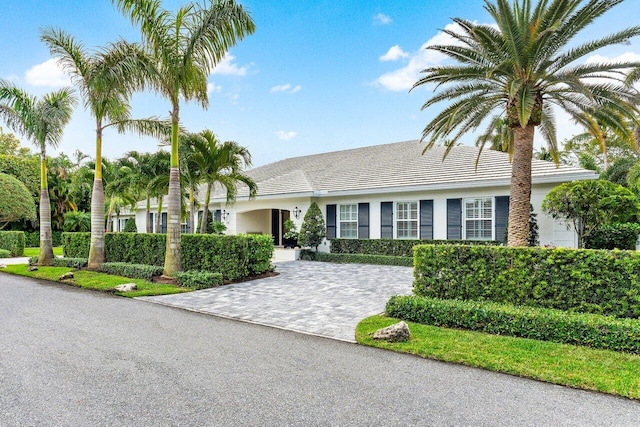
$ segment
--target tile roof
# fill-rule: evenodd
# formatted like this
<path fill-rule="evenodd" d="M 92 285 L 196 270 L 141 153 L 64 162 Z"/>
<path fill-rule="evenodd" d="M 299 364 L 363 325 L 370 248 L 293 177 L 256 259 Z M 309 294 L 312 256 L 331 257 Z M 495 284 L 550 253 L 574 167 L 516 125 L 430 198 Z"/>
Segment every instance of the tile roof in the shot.
<path fill-rule="evenodd" d="M 476 170 L 475 164 L 479 149 L 475 147 L 459 146 L 453 148 L 443 161 L 444 147 L 435 147 L 421 155 L 425 144 L 412 140 L 285 159 L 256 168 L 246 172 L 258 183 L 258 196 L 292 196 L 309 194 L 322 195 L 376 192 L 409 191 L 418 188 L 426 190 L 480 186 L 508 185 L 511 177 L 511 165 L 507 154 L 490 150 L 483 150 Z M 594 172 L 575 167 L 563 165 L 557 167 L 552 162 L 532 160 L 532 183 L 547 182 L 564 182 L 579 179 L 590 179 L 598 177 Z M 225 198 L 222 192 L 215 191 L 215 199 Z M 238 192 L 239 197 L 248 195 L 245 187 Z"/>

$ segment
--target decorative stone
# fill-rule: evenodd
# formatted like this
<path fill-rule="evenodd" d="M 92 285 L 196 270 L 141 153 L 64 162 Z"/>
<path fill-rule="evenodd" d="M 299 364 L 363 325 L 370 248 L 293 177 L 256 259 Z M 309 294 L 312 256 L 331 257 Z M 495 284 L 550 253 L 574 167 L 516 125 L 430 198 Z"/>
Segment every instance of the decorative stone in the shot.
<path fill-rule="evenodd" d="M 408 325 L 403 321 L 397 323 L 381 329 L 377 330 L 373 335 L 373 339 L 380 340 L 386 340 L 390 342 L 403 342 L 408 340 L 410 336 L 410 331 Z"/>
<path fill-rule="evenodd" d="M 73 272 L 67 272 L 60 276 L 59 280 L 67 280 L 75 278 Z"/>
<path fill-rule="evenodd" d="M 137 290 L 137 285 L 134 283 L 128 283 L 126 284 L 122 284 L 115 287 L 116 291 L 121 292 L 128 292 L 132 291 Z"/>
<path fill-rule="evenodd" d="M 0 268 L 6 268 L 6 264 L 0 263 Z"/>
<path fill-rule="evenodd" d="M 29 266 L 28 269 L 29 272 L 37 271 L 38 269 L 38 267 L 33 265 L 31 266 Z"/>

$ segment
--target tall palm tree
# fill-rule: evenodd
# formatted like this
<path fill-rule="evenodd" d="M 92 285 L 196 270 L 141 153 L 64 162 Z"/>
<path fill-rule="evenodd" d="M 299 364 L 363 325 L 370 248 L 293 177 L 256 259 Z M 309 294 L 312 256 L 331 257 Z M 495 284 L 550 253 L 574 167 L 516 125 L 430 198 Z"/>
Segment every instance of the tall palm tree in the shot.
<path fill-rule="evenodd" d="M 220 142 L 212 131 L 204 130 L 198 134 L 199 138 L 192 140 L 195 154 L 193 160 L 199 169 L 202 182 L 207 185 L 204 202 L 204 209 L 200 226 L 200 233 L 206 233 L 211 192 L 215 183 L 219 184 L 225 189 L 227 204 L 236 200 L 238 183 L 244 183 L 249 189 L 249 197 L 255 197 L 257 189 L 256 183 L 247 175 L 243 173 L 243 168 L 251 166 L 251 156 L 247 148 L 243 147 L 232 141 Z"/>
<path fill-rule="evenodd" d="M 187 191 L 188 203 L 188 228 L 191 233 L 196 233 L 195 215 L 197 202 L 198 188 L 201 181 L 201 175 L 200 170 L 195 161 L 195 153 L 194 142 L 201 137 L 197 134 L 187 133 L 180 136 L 179 150 L 180 162 L 181 179 L 185 186 Z"/>
<path fill-rule="evenodd" d="M 170 185 L 168 199 L 168 214 L 167 247 L 164 268 L 164 275 L 170 275 L 181 269 L 180 234 L 180 211 L 181 199 L 178 145 L 180 99 L 198 101 L 204 109 L 208 106 L 207 77 L 215 66 L 224 56 L 226 52 L 247 34 L 254 33 L 254 23 L 246 11 L 233 0 L 208 0 L 203 3 L 190 3 L 182 7 L 174 14 L 162 8 L 159 0 L 112 0 L 121 12 L 128 16 L 134 24 L 139 24 L 144 42 L 156 60 L 157 70 L 157 78 L 152 82 L 156 90 L 170 101 L 172 106 L 171 115 L 172 124 Z"/>
<path fill-rule="evenodd" d="M 168 123 L 159 121 L 156 117 L 136 120 L 131 118 L 129 99 L 134 91 L 143 87 L 149 73 L 153 72 L 150 59 L 139 45 L 122 40 L 110 44 L 106 48 L 90 54 L 81 43 L 65 31 L 51 28 L 41 30 L 41 38 L 48 46 L 53 56 L 57 58 L 84 98 L 85 108 L 91 112 L 96 123 L 95 150 L 95 170 L 91 203 L 92 220 L 91 243 L 88 264 L 89 268 L 97 268 L 105 261 L 104 242 L 104 209 L 105 199 L 102 178 L 102 155 L 103 133 L 108 127 L 115 127 L 119 132 L 130 131 L 140 134 L 158 137 L 169 133 Z"/>
<path fill-rule="evenodd" d="M 70 119 L 76 102 L 72 89 L 66 88 L 46 94 L 41 98 L 33 97 L 8 81 L 0 80 L 0 117 L 15 131 L 22 134 L 33 142 L 39 150 L 40 160 L 40 178 L 41 182 L 40 191 L 40 251 L 38 261 L 39 265 L 49 265 L 53 259 L 51 212 L 50 200 L 48 190 L 47 167 L 47 157 L 46 150 L 48 145 L 55 147 L 61 140 L 64 127 Z"/>
<path fill-rule="evenodd" d="M 603 47 L 626 42 L 631 38 L 640 34 L 640 27 L 631 27 L 602 38 L 580 44 L 575 42 L 576 35 L 623 0 L 540 0 L 534 5 L 531 0 L 498 0 L 494 3 L 485 0 L 485 8 L 498 26 L 483 25 L 461 19 L 454 19 L 458 30 L 444 30 L 455 42 L 448 45 L 438 45 L 427 47 L 456 60 L 459 64 L 430 67 L 424 70 L 424 75 L 413 87 L 432 84 L 445 86 L 422 106 L 424 110 L 443 100 L 451 103 L 424 127 L 422 139 L 427 141 L 426 150 L 439 141 L 455 142 L 464 134 L 477 128 L 492 114 L 505 115 L 514 134 L 509 215 L 508 245 L 513 246 L 527 246 L 531 185 L 531 166 L 534 132 L 537 127 L 551 149 L 557 148 L 553 106 L 563 109 L 579 123 L 579 114 L 607 115 L 613 123 L 623 118 L 634 120 L 638 95 L 631 85 L 640 77 L 640 73 L 631 73 L 628 78 L 624 71 L 639 68 L 640 62 L 576 64 L 582 59 Z"/>

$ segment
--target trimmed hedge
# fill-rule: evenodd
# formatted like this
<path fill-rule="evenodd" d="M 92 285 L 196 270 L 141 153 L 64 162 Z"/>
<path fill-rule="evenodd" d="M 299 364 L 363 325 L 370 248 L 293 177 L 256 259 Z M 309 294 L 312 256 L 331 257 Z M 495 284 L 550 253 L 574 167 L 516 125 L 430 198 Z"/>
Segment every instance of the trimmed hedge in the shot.
<path fill-rule="evenodd" d="M 184 234 L 181 238 L 182 264 L 184 271 L 195 270 L 199 271 L 220 272 L 226 280 L 237 280 L 252 275 L 261 274 L 271 269 L 271 260 L 274 247 L 272 237 L 268 235 L 238 235 L 232 236 L 222 235 Z M 105 233 L 105 254 L 107 262 L 119 262 L 160 266 L 164 264 L 166 244 L 166 234 L 128 233 Z M 90 233 L 63 233 L 65 257 L 88 258 L 90 244 Z"/>
<path fill-rule="evenodd" d="M 135 278 L 147 280 L 151 281 L 154 277 L 162 275 L 163 269 L 164 268 L 156 266 L 139 264 L 132 264 L 120 262 L 108 262 L 102 264 L 101 271 L 105 273 L 131 278 Z"/>
<path fill-rule="evenodd" d="M 419 245 L 415 248 L 414 291 L 415 295 L 446 299 L 479 300 L 607 315 L 630 318 L 640 318 L 640 254 L 628 251 L 580 250 L 572 249 L 520 248 L 482 246 Z"/>
<path fill-rule="evenodd" d="M 71 268 L 80 269 L 86 267 L 88 263 L 88 258 L 61 258 L 55 257 L 52 261 L 52 266 L 57 267 L 67 267 Z"/>
<path fill-rule="evenodd" d="M 413 247 L 420 244 L 449 245 L 468 245 L 493 246 L 502 245 L 502 242 L 496 241 L 455 240 L 414 240 L 392 239 L 340 239 L 336 238 L 331 240 L 330 253 L 357 254 L 364 254 L 394 256 L 413 257 Z"/>
<path fill-rule="evenodd" d="M 4 249 L 0 249 L 0 258 L 7 258 L 11 257 L 11 252 L 8 250 Z"/>
<path fill-rule="evenodd" d="M 222 274 L 216 272 L 196 271 L 192 270 L 190 271 L 176 272 L 175 275 L 179 285 L 185 287 L 189 287 L 197 290 L 217 287 L 223 284 L 223 279 Z"/>
<path fill-rule="evenodd" d="M 25 232 L 25 243 L 26 247 L 39 247 L 40 243 L 40 235 L 39 231 L 35 231 L 31 232 Z M 62 237 L 63 233 L 62 231 L 52 231 L 52 244 L 55 248 L 63 245 Z"/>
<path fill-rule="evenodd" d="M 601 225 L 589 236 L 584 239 L 585 247 L 595 249 L 606 249 L 611 250 L 615 249 L 628 250 L 635 250 L 640 232 L 640 224 L 632 223 L 618 223 L 620 224 Z"/>
<path fill-rule="evenodd" d="M 4 249 L 9 251 L 12 257 L 20 257 L 24 255 L 25 241 L 25 233 L 21 231 L 0 231 L 0 249 Z"/>
<path fill-rule="evenodd" d="M 386 305 L 386 315 L 401 319 L 435 326 L 466 329 L 494 334 L 520 337 L 602 349 L 640 354 L 640 320 L 620 319 L 608 316 L 571 313 L 558 310 L 527 307 L 519 307 L 494 303 L 471 301 L 447 300 L 409 296 L 393 296 Z"/>
<path fill-rule="evenodd" d="M 355 254 L 315 252 L 307 250 L 303 250 L 301 253 L 301 259 L 308 260 L 312 260 L 325 262 L 344 263 L 372 264 L 377 265 L 391 265 L 413 267 L 413 258 L 410 257 L 398 256 L 373 255 L 369 254 Z"/>

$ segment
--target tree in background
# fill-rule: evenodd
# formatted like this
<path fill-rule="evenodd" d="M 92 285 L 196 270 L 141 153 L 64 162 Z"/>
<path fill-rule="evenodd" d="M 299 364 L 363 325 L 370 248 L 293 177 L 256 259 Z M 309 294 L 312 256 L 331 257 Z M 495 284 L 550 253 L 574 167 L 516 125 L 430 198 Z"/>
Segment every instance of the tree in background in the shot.
<path fill-rule="evenodd" d="M 179 152 L 180 101 L 196 100 L 204 109 L 208 107 L 207 79 L 212 70 L 224 57 L 227 51 L 246 35 L 254 32 L 254 24 L 248 13 L 232 0 L 213 0 L 202 3 L 189 3 L 183 6 L 174 14 L 162 8 L 159 0 L 111 0 L 121 12 L 130 18 L 133 24 L 140 26 L 144 44 L 150 51 L 156 65 L 155 76 L 150 82 L 154 89 L 171 102 L 171 120 L 172 124 L 171 145 L 171 166 L 168 202 L 168 223 L 164 269 L 164 275 L 170 275 L 181 270 L 180 232 L 181 198 Z"/>
<path fill-rule="evenodd" d="M 63 230 L 66 232 L 89 232 L 91 229 L 91 217 L 90 213 L 82 211 L 69 211 L 64 214 L 64 221 Z"/>
<path fill-rule="evenodd" d="M 324 218 L 322 213 L 316 202 L 312 202 L 304 217 L 298 237 L 298 244 L 302 247 L 314 247 L 316 252 L 318 251 L 318 247 L 322 242 L 323 239 L 326 235 L 326 228 Z"/>
<path fill-rule="evenodd" d="M 9 223 L 22 220 L 36 220 L 36 206 L 33 198 L 26 186 L 14 177 L 0 172 L 0 229 L 3 229 Z"/>
<path fill-rule="evenodd" d="M 458 29 L 443 31 L 455 41 L 445 45 L 432 45 L 428 48 L 455 60 L 458 64 L 433 66 L 423 70 L 424 76 L 413 86 L 434 85 L 440 90 L 423 105 L 423 110 L 445 100 L 449 104 L 425 126 L 422 136 L 427 150 L 441 141 L 447 148 L 446 155 L 463 135 L 479 127 L 494 114 L 506 115 L 509 128 L 513 130 L 513 149 L 509 215 L 509 246 L 526 246 L 528 242 L 528 224 L 531 193 L 531 169 L 534 135 L 536 128 L 546 141 L 550 151 L 557 150 L 555 118 L 552 106 L 560 107 L 578 122 L 583 113 L 602 120 L 606 115 L 608 127 L 620 126 L 622 121 L 636 121 L 638 95 L 632 84 L 640 78 L 640 72 L 627 75 L 624 71 L 640 68 L 640 61 L 618 62 L 577 63 L 601 48 L 628 42 L 630 38 L 640 35 L 640 26 L 624 29 L 603 38 L 581 43 L 575 41 L 582 31 L 619 2 L 607 0 L 541 0 L 534 4 L 529 0 L 496 0 L 495 4 L 486 0 L 485 8 L 494 20 L 496 25 L 484 25 L 461 19 L 454 19 Z M 490 119 L 487 133 L 496 127 Z"/>
<path fill-rule="evenodd" d="M 23 156 L 27 156 L 31 154 L 29 148 L 21 146 L 18 138 L 14 134 L 10 133 L 4 133 L 2 127 L 0 127 L 0 155 Z"/>
<path fill-rule="evenodd" d="M 564 183 L 556 187 L 549 192 L 542 203 L 542 210 L 556 219 L 567 220 L 568 228 L 571 224 L 578 235 L 578 247 L 582 248 L 586 239 L 600 226 L 605 224 L 624 223 L 635 219 L 638 212 L 638 202 L 634 194 L 628 189 L 611 181 L 601 180 L 587 180 Z"/>
<path fill-rule="evenodd" d="M 0 80 L 0 117 L 6 121 L 10 128 L 32 140 L 39 150 L 40 158 L 40 227 L 40 251 L 38 261 L 38 265 L 49 265 L 54 258 L 52 242 L 51 211 L 48 188 L 47 159 L 46 149 L 48 145 L 55 147 L 61 140 L 64 127 L 70 119 L 76 100 L 71 89 L 67 88 L 46 94 L 39 99 L 28 94 L 10 82 Z"/>
<path fill-rule="evenodd" d="M 123 232 L 126 232 L 137 233 L 137 228 L 135 218 L 128 218 L 126 221 L 125 226 Z"/>

